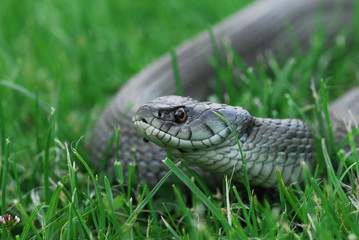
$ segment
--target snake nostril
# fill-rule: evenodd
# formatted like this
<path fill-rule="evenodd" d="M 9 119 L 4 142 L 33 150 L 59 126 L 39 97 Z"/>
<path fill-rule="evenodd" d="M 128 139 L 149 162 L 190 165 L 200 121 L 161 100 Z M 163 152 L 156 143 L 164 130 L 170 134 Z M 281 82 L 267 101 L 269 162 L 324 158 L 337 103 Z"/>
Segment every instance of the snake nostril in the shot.
<path fill-rule="evenodd" d="M 145 119 L 141 119 L 142 122 L 148 124 L 148 123 Z"/>

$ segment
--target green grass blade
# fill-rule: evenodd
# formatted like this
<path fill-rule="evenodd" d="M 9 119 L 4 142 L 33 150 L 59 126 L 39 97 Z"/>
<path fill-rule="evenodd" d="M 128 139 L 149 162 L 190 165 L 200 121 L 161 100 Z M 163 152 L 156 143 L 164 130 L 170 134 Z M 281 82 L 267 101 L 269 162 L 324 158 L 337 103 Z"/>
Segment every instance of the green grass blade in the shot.
<path fill-rule="evenodd" d="M 54 123 L 54 119 L 55 109 L 53 108 L 51 108 L 50 119 L 50 125 L 47 137 L 45 148 L 45 152 L 43 160 L 43 164 L 44 182 L 45 200 L 47 205 L 49 202 L 51 197 L 50 194 L 51 188 L 50 190 L 49 171 L 50 171 L 49 166 L 53 166 L 52 162 L 51 164 L 50 161 L 49 154 L 52 141 L 52 135 Z"/>
<path fill-rule="evenodd" d="M 20 181 L 18 174 L 17 164 L 14 160 L 12 165 L 13 167 L 13 172 L 16 186 L 16 190 L 19 200 L 21 204 L 24 204 L 23 195 L 21 188 Z"/>
<path fill-rule="evenodd" d="M 325 85 L 323 80 L 321 80 L 321 86 L 320 90 L 321 96 L 322 105 L 322 109 L 324 113 L 325 122 L 326 122 L 329 139 L 330 146 L 331 146 L 334 152 L 336 152 L 336 144 L 335 144 L 333 131 L 330 119 L 328 108 L 328 103 L 326 95 Z"/>
<path fill-rule="evenodd" d="M 164 223 L 166 227 L 169 231 L 171 233 L 172 237 L 178 240 L 182 239 L 177 233 L 165 219 L 161 216 L 161 218 Z"/>
<path fill-rule="evenodd" d="M 243 182 L 246 188 L 248 195 L 249 199 L 251 199 L 251 192 L 249 180 L 247 171 L 245 161 L 243 152 L 241 148 L 241 144 L 240 144 L 238 136 L 236 132 L 227 119 L 220 115 L 219 113 L 215 112 L 214 112 L 217 116 L 221 118 L 230 128 L 235 137 L 237 144 L 238 147 L 240 152 L 241 157 L 242 165 L 244 176 L 244 180 Z"/>
<path fill-rule="evenodd" d="M 185 197 L 185 193 L 183 193 L 182 188 L 181 190 L 180 184 L 173 184 L 172 187 L 174 194 L 175 192 L 176 200 L 176 205 L 178 205 L 178 208 L 183 210 L 183 215 L 182 213 L 183 218 L 182 222 L 183 221 L 185 225 L 190 226 L 192 225 L 191 211 L 188 208 L 186 204 Z M 214 221 L 215 223 L 218 221 Z M 171 174 L 174 176 L 176 175 Z M 177 176 L 176 178 L 178 179 Z"/>
<path fill-rule="evenodd" d="M 207 198 L 203 193 L 188 177 L 185 173 L 183 173 L 177 165 L 173 163 L 171 159 L 167 158 L 164 161 L 164 162 L 180 180 L 205 204 L 218 219 L 221 223 L 224 228 L 228 233 L 231 232 L 231 227 L 226 219 L 218 208 L 218 207 L 214 205 L 212 201 Z"/>
<path fill-rule="evenodd" d="M 6 196 L 7 182 L 8 166 L 10 150 L 10 140 L 6 138 L 6 142 L 4 150 L 4 157 L 2 162 L 1 163 L 2 170 L 1 174 L 2 178 L 1 189 L 1 215 L 7 214 L 6 213 Z"/>
<path fill-rule="evenodd" d="M 175 49 L 172 49 L 170 53 L 171 53 L 172 65 L 173 71 L 175 82 L 176 89 L 177 91 L 177 95 L 182 96 L 183 96 L 183 91 L 181 81 L 180 74 L 179 72 L 177 58 Z"/>
<path fill-rule="evenodd" d="M 133 186 L 135 175 L 135 165 L 131 164 L 128 164 L 128 168 L 127 169 L 128 173 L 127 184 L 127 198 L 128 200 L 131 196 L 131 190 Z"/>
<path fill-rule="evenodd" d="M 167 179 L 172 173 L 172 171 L 169 171 L 155 186 L 146 197 L 143 201 L 140 202 L 136 208 L 131 214 L 122 228 L 123 231 L 127 231 L 134 223 L 136 219 L 137 216 L 153 197 Z"/>
<path fill-rule="evenodd" d="M 76 226 L 75 227 L 73 223 L 74 219 L 73 221 L 74 210 L 73 205 L 70 201 L 69 208 L 68 216 L 67 233 L 67 239 L 70 240 L 74 237 L 72 237 L 73 234 L 72 229 L 77 227 Z"/>
<path fill-rule="evenodd" d="M 247 225 L 249 232 L 254 232 L 253 226 L 252 226 L 250 217 L 250 213 L 248 207 L 243 203 L 242 199 L 239 194 L 236 187 L 234 186 L 233 185 L 232 189 L 235 195 L 241 210 L 241 214 L 242 213 L 247 224 Z M 239 226 L 235 229 L 237 230 L 240 237 L 242 239 L 246 238 L 246 237 L 248 234 L 246 230 L 240 225 L 237 225 Z"/>
<path fill-rule="evenodd" d="M 25 223 L 25 225 L 24 229 L 21 234 L 21 240 L 29 239 L 28 234 L 29 234 L 29 230 L 32 229 L 37 239 L 40 240 L 42 239 L 39 233 L 33 223 L 34 219 L 38 212 L 42 207 L 45 203 L 42 203 L 36 207 L 36 209 L 32 212 L 30 216 L 28 216 L 25 210 L 21 204 L 20 202 L 16 202 L 16 204 L 15 204 L 17 208 L 20 212 L 22 217 L 20 218 L 24 219 Z"/>
<path fill-rule="evenodd" d="M 63 188 L 69 177 L 67 174 L 60 182 L 59 182 L 55 190 L 52 194 L 46 213 L 45 224 L 46 222 L 45 235 L 47 239 L 51 239 L 52 236 L 54 232 L 55 227 L 53 225 L 51 221 L 55 219 L 52 219 L 55 217 L 58 210 L 58 206 L 61 192 Z"/>
<path fill-rule="evenodd" d="M 332 193 L 338 193 L 338 195 L 343 202 L 347 202 L 348 204 L 348 199 L 346 195 L 341 186 L 341 181 L 337 179 L 337 177 L 334 171 L 334 169 L 331 162 L 331 158 L 330 158 L 327 150 L 326 147 L 324 139 L 322 139 L 322 146 L 321 144 L 323 155 L 324 153 L 324 158 L 327 168 L 328 175 L 328 179 L 329 185 L 335 188 L 334 192 Z M 334 199 L 336 196 L 336 194 L 332 194 L 331 197 Z"/>
<path fill-rule="evenodd" d="M 281 193 L 288 201 L 288 202 L 293 209 L 294 211 L 295 209 L 296 213 L 298 216 L 304 223 L 307 222 L 305 215 L 300 207 L 298 206 L 300 202 L 295 196 L 288 191 L 282 179 L 279 169 L 277 169 L 276 172 L 278 181 L 279 191 L 283 192 Z"/>
<path fill-rule="evenodd" d="M 117 161 L 114 164 L 115 173 L 116 177 L 116 181 L 122 186 L 124 182 L 124 177 L 123 170 L 121 162 Z"/>
<path fill-rule="evenodd" d="M 184 162 L 182 162 L 181 165 L 183 165 L 186 169 L 187 172 L 191 175 L 192 175 L 195 180 L 201 188 L 205 194 L 205 195 L 209 196 L 211 193 L 207 185 L 199 175 Z"/>
<path fill-rule="evenodd" d="M 115 211 L 114 207 L 113 196 L 111 188 L 110 183 L 107 177 L 105 175 L 104 179 L 104 183 L 105 187 L 106 195 L 107 202 L 109 206 L 109 210 L 107 212 L 116 230 L 116 232 L 120 232 L 121 231 L 115 215 Z"/>
<path fill-rule="evenodd" d="M 171 222 L 171 225 L 175 227 L 176 229 L 176 233 L 180 233 L 180 231 L 172 216 L 168 210 L 168 209 L 165 203 L 162 203 L 163 206 L 167 214 L 167 215 Z M 161 218 L 163 218 L 162 215 Z"/>
<path fill-rule="evenodd" d="M 46 112 L 50 113 L 51 112 L 51 108 L 48 104 L 41 100 L 36 97 L 36 94 L 35 94 L 31 92 L 27 89 L 13 82 L 2 80 L 4 81 L 0 81 L 0 86 L 3 86 L 16 91 L 20 93 L 25 96 L 26 96 L 32 100 L 37 101 L 42 109 Z"/>
<path fill-rule="evenodd" d="M 87 239 L 92 239 L 90 240 L 94 239 L 94 238 L 90 230 L 86 224 L 84 219 L 81 214 L 78 208 L 74 207 L 73 206 L 74 205 L 70 205 L 72 206 L 74 211 L 83 229 L 84 230 L 85 230 L 87 237 Z"/>
<path fill-rule="evenodd" d="M 99 216 L 98 225 L 99 229 L 97 230 L 99 234 L 99 238 L 102 239 L 104 239 L 104 234 L 106 230 L 105 221 L 106 223 L 105 218 L 106 220 L 104 209 L 102 198 L 101 194 L 100 196 L 100 191 L 98 185 L 98 181 L 93 174 L 91 170 L 86 162 L 82 157 L 77 151 L 75 148 L 71 148 L 73 153 L 75 154 L 75 155 L 80 161 L 82 163 L 93 182 L 95 190 L 95 195 L 97 202 L 97 208 L 99 212 Z"/>
<path fill-rule="evenodd" d="M 118 125 L 115 130 L 115 146 L 116 152 L 115 150 L 116 157 L 116 161 L 120 161 L 120 153 L 119 155 L 120 151 L 119 153 L 120 145 L 120 128 Z"/>
<path fill-rule="evenodd" d="M 0 147 L 1 147 L 0 149 L 2 153 L 5 153 L 6 136 L 5 119 L 3 109 L 3 104 L 1 100 L 0 101 L 0 143 L 1 143 Z M 1 91 L 0 89 L 0 93 L 1 95 Z"/>
<path fill-rule="evenodd" d="M 250 200 L 250 216 L 252 220 L 253 228 L 252 232 L 253 236 L 257 236 L 258 232 L 257 225 L 256 215 L 254 211 L 253 200 L 253 198 L 250 186 L 246 165 L 244 156 L 238 136 L 236 132 L 232 126 L 227 119 L 220 115 L 219 113 L 215 112 L 215 114 L 221 118 L 230 128 L 235 137 L 237 144 L 238 148 L 240 152 L 242 164 L 242 168 L 244 175 L 244 180 L 243 182 L 247 191 L 249 202 Z"/>

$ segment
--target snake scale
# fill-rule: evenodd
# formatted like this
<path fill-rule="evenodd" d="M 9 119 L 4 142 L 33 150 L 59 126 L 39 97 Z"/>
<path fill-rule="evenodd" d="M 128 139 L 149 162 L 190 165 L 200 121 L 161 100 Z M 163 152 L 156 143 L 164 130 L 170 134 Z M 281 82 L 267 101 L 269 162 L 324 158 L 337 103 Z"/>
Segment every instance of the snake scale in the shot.
<path fill-rule="evenodd" d="M 213 112 L 217 112 L 229 121 L 238 135 L 251 184 L 266 187 L 276 187 L 276 168 L 281 170 L 284 182 L 288 184 L 299 179 L 301 174 L 300 163 L 305 163 L 310 167 L 315 163 L 315 144 L 314 135 L 300 119 L 273 119 L 252 117 L 244 108 L 212 103 L 195 101 L 190 98 L 174 96 L 176 90 L 171 55 L 166 54 L 131 79 L 116 94 L 99 117 L 90 142 L 91 160 L 96 169 L 103 167 L 111 171 L 117 154 L 126 172 L 128 165 L 134 161 L 133 148 L 136 148 L 136 156 L 140 178 L 152 187 L 168 170 L 161 161 L 167 156 L 163 148 L 174 155 L 198 166 L 193 167 L 206 179 L 212 180 L 216 179 L 215 175 L 234 173 L 234 178 L 239 179 L 243 176 L 241 156 L 233 133 L 225 122 Z M 302 48 L 307 47 L 314 32 L 319 13 L 329 41 L 346 26 L 353 24 L 355 0 L 261 0 L 255 2 L 226 19 L 212 28 L 220 56 L 225 55 L 225 46 L 230 44 L 248 66 L 255 66 L 259 58 L 265 59 L 268 50 L 275 54 L 285 52 L 289 57 L 295 50 L 291 41 L 293 36 Z M 204 32 L 176 48 L 176 57 L 184 95 L 200 100 L 205 99 L 209 95 L 208 82 L 216 78 L 216 72 L 207 59 L 215 54 L 214 45 L 208 32 Z M 354 88 L 329 106 L 336 141 L 340 141 L 346 134 L 346 126 L 343 119 L 352 119 L 359 120 L 359 88 Z M 117 153 L 113 139 L 114 128 L 120 126 L 119 148 Z M 152 142 L 143 143 L 143 136 Z M 288 25 L 292 28 L 288 35 Z M 132 117 L 137 129 L 133 126 Z"/>

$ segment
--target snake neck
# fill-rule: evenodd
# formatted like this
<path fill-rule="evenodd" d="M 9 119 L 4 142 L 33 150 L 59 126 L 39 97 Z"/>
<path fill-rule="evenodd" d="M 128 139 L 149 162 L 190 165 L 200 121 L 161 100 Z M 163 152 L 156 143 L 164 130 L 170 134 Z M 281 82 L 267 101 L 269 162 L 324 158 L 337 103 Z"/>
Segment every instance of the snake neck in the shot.
<path fill-rule="evenodd" d="M 233 134 L 224 142 L 220 145 L 203 151 L 190 153 L 182 157 L 189 162 L 208 170 L 214 172 L 233 176 L 235 180 L 243 181 L 244 174 L 242 158 L 244 160 L 249 180 L 254 185 L 260 185 L 266 187 L 274 187 L 277 181 L 276 169 L 280 170 L 285 184 L 293 182 L 293 179 L 300 179 L 301 175 L 301 166 L 304 162 L 311 170 L 315 156 L 315 142 L 313 133 L 301 120 L 295 119 L 278 119 L 258 118 L 252 117 L 252 121 L 245 130 L 236 130 L 242 154 L 239 149 L 236 138 Z"/>
<path fill-rule="evenodd" d="M 258 183 L 264 186 L 273 186 L 276 182 L 277 178 L 276 173 L 276 169 L 280 170 L 284 183 L 288 183 L 293 182 L 293 179 L 301 179 L 301 174 L 302 164 L 306 164 L 309 169 L 311 169 L 315 160 L 315 138 L 313 133 L 305 123 L 297 119 L 280 119 L 258 118 L 254 118 L 252 129 L 246 140 L 242 142 L 242 149 L 249 177 L 254 184 Z"/>

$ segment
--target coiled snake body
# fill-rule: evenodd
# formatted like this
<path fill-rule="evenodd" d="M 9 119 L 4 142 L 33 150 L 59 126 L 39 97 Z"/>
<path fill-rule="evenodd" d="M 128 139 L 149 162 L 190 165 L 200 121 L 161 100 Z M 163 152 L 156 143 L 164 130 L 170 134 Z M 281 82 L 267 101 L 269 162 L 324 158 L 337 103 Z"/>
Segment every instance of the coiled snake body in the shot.
<path fill-rule="evenodd" d="M 201 167 L 198 171 L 207 178 L 212 174 L 207 171 L 230 174 L 233 172 L 235 178 L 240 179 L 242 175 L 242 167 L 241 156 L 234 136 L 227 125 L 214 112 L 224 116 L 235 129 L 239 138 L 251 184 L 272 187 L 276 185 L 276 168 L 281 170 L 284 181 L 287 185 L 301 176 L 301 163 L 306 163 L 310 168 L 315 160 L 315 143 L 313 134 L 302 121 L 294 119 L 283 120 L 255 118 L 244 109 L 221 104 L 195 102 L 191 99 L 174 96 L 159 97 L 176 93 L 171 57 L 167 54 L 138 74 L 122 87 L 106 108 L 97 123 L 90 144 L 93 164 L 99 169 L 104 159 L 109 159 L 105 168 L 112 168 L 116 153 L 115 145 L 111 140 L 115 126 L 120 125 L 120 141 L 118 155 L 125 169 L 134 159 L 132 149 L 136 148 L 140 178 L 152 186 L 168 171 L 161 161 L 167 153 L 152 143 L 144 144 L 141 136 L 134 127 L 131 120 L 132 115 L 134 123 L 141 134 L 174 155 Z M 319 9 L 322 11 L 321 18 L 330 39 L 344 27 L 354 22 L 354 0 L 263 0 L 254 3 L 212 28 L 221 55 L 226 51 L 224 45 L 229 43 L 248 65 L 254 65 L 259 57 L 264 57 L 268 49 L 274 53 L 285 51 L 289 56 L 294 50 L 286 26 L 291 26 L 292 33 L 301 47 L 306 47 L 314 31 Z M 208 61 L 209 57 L 214 55 L 213 43 L 207 31 L 176 48 L 176 56 L 184 94 L 201 100 L 208 96 L 207 82 L 215 77 L 215 71 Z M 330 111 L 338 141 L 342 140 L 346 129 L 342 119 L 353 117 L 359 120 L 359 108 L 357 102 L 359 98 L 359 88 L 355 88 L 330 106 Z"/>

